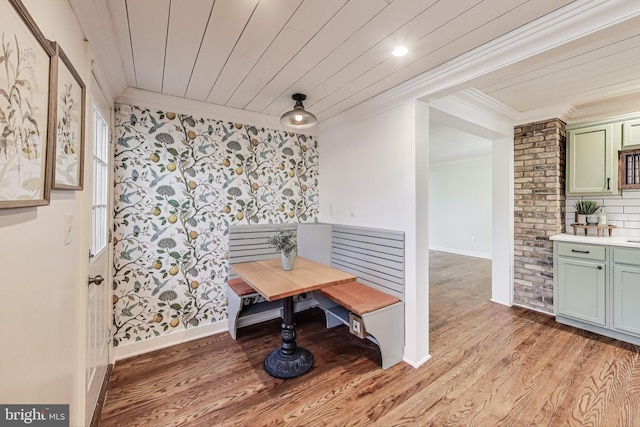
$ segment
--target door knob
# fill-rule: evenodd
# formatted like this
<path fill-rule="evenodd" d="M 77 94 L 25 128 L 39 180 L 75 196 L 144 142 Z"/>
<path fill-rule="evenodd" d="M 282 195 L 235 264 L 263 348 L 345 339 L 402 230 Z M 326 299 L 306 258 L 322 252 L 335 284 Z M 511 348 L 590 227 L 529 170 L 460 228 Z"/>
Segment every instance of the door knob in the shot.
<path fill-rule="evenodd" d="M 101 285 L 101 284 L 104 280 L 103 276 L 99 275 L 94 276 L 96 277 L 89 277 L 88 284 L 91 285 L 89 284 Z"/>

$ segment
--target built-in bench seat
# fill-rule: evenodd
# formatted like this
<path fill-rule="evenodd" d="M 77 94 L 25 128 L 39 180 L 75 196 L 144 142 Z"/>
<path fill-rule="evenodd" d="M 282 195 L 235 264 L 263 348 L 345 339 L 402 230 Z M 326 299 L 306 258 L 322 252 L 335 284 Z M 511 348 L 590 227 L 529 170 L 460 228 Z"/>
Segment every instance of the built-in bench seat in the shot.
<path fill-rule="evenodd" d="M 362 315 L 396 303 L 400 302 L 400 299 L 379 291 L 359 282 L 350 282 L 332 286 L 318 290 L 317 292 L 331 299 L 355 314 Z"/>

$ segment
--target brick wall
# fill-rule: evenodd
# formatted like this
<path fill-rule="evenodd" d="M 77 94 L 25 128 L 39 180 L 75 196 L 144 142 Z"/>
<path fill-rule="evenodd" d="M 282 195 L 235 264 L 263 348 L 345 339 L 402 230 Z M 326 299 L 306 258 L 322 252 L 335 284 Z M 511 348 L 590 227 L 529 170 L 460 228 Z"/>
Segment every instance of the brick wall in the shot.
<path fill-rule="evenodd" d="M 547 237 L 563 232 L 565 225 L 565 123 L 558 119 L 520 125 L 514 129 L 514 232 L 515 236 L 514 249 L 514 300 L 516 304 L 547 312 L 553 313 L 553 244 Z"/>

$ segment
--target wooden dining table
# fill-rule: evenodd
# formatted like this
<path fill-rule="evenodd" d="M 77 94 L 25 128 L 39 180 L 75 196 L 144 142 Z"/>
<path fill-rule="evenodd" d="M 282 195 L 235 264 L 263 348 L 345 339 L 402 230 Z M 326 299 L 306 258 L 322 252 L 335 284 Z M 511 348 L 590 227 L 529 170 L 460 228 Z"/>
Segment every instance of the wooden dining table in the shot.
<path fill-rule="evenodd" d="M 268 301 L 283 300 L 283 319 L 281 331 L 281 347 L 271 352 L 264 360 L 264 367 L 267 373 L 278 378 L 291 378 L 299 376 L 308 371 L 313 365 L 314 359 L 310 351 L 296 345 L 296 339 L 293 296 L 342 283 L 356 281 L 356 276 L 297 255 L 295 259 L 293 270 L 283 271 L 280 258 L 235 264 L 230 267 L 248 284 Z"/>

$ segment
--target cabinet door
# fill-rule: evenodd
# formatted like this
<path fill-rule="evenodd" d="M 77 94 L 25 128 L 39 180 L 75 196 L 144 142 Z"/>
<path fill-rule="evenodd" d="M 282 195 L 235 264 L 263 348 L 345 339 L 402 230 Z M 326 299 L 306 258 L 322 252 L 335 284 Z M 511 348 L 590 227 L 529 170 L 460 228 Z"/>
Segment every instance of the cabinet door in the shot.
<path fill-rule="evenodd" d="M 623 122 L 623 130 L 622 147 L 623 149 L 634 148 L 640 148 L 640 118 L 635 120 L 630 120 Z"/>
<path fill-rule="evenodd" d="M 559 257 L 558 262 L 558 276 L 556 293 L 558 314 L 578 320 L 601 326 L 606 326 L 605 298 L 606 294 L 606 263 Z"/>
<path fill-rule="evenodd" d="M 617 163 L 614 159 L 613 140 L 614 124 L 598 125 L 570 131 L 568 137 L 568 157 L 567 168 L 568 176 L 567 193 L 572 194 L 610 194 L 617 193 Z"/>
<path fill-rule="evenodd" d="M 614 264 L 613 269 L 613 328 L 619 331 L 635 335 L 640 337 L 640 265 L 634 266 L 635 265 Z"/>

